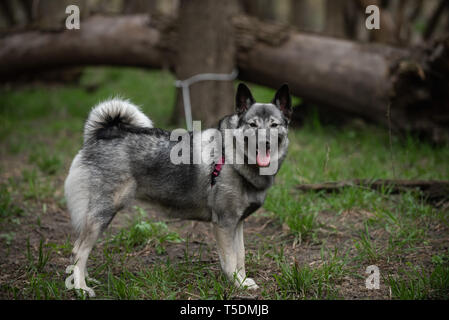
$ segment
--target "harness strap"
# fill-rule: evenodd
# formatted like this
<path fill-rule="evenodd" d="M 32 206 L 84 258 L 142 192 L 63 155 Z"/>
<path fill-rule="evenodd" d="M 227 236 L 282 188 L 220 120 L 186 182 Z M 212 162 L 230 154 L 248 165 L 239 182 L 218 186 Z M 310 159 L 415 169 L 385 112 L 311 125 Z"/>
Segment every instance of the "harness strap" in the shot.
<path fill-rule="evenodd" d="M 222 167 L 225 162 L 225 158 L 223 157 L 215 164 L 214 169 L 214 170 L 211 175 L 211 187 L 213 187 L 215 185 L 216 181 L 216 179 L 219 175 L 222 169 Z"/>

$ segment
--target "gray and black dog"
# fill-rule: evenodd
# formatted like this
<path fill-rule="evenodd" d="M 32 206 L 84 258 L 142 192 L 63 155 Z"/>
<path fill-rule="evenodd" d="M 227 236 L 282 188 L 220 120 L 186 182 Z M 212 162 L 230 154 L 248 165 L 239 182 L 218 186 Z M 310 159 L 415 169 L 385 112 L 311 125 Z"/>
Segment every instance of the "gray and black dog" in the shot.
<path fill-rule="evenodd" d="M 73 226 L 78 237 L 73 247 L 74 271 L 74 288 L 86 290 L 93 297 L 94 291 L 86 285 L 87 270 L 86 263 L 90 252 L 100 234 L 109 224 L 117 212 L 131 203 L 134 198 L 145 200 L 162 208 L 172 217 L 212 222 L 222 269 L 228 279 L 237 285 L 253 289 L 259 288 L 255 282 L 246 276 L 243 231 L 243 220 L 263 204 L 268 190 L 272 185 L 276 174 L 287 153 L 288 141 L 288 127 L 292 111 L 289 89 L 285 83 L 277 92 L 271 103 L 257 103 L 246 85 L 240 83 L 236 96 L 236 113 L 224 118 L 219 122 L 218 131 L 223 133 L 227 130 L 239 130 L 250 135 L 264 128 L 271 140 L 271 132 L 276 132 L 277 150 L 270 150 L 268 139 L 263 154 L 258 148 L 255 163 L 238 164 L 228 157 L 226 148 L 235 149 L 234 143 L 225 142 L 221 144 L 225 154 L 220 163 L 174 164 L 170 157 L 172 148 L 178 142 L 171 140 L 171 132 L 153 127 L 152 121 L 141 112 L 138 107 L 125 100 L 114 99 L 103 102 L 92 109 L 85 125 L 83 146 L 74 159 L 65 182 L 65 195 Z M 279 164 L 272 175 L 260 175 L 260 169 L 275 160 Z M 201 152 L 193 145 L 191 153 Z"/>

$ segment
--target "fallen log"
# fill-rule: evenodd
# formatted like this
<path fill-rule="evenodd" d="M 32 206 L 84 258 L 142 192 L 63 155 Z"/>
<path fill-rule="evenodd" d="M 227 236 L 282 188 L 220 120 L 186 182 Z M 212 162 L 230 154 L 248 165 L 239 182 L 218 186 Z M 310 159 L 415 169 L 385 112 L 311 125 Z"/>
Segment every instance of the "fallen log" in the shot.
<path fill-rule="evenodd" d="M 403 192 L 409 190 L 420 190 L 427 197 L 431 200 L 449 199 L 449 181 L 433 180 L 401 180 L 379 179 L 374 180 L 362 179 L 353 179 L 355 180 L 350 180 L 334 182 L 328 182 L 313 184 L 305 184 L 297 185 L 296 189 L 303 191 L 313 191 L 317 192 L 322 191 L 329 192 L 340 191 L 345 188 L 352 187 L 358 187 L 367 188 L 375 190 L 386 190 L 393 194 Z"/>
<path fill-rule="evenodd" d="M 236 35 L 237 63 L 240 79 L 275 88 L 285 81 L 289 83 L 292 93 L 312 103 L 325 106 L 337 112 L 361 117 L 386 126 L 391 124 L 393 130 L 424 133 L 435 141 L 449 141 L 449 37 L 421 47 L 402 49 L 384 45 L 366 44 L 296 32 L 285 26 L 262 22 L 246 16 L 238 16 L 232 21 Z M 92 16 L 81 22 L 81 30 L 62 30 L 58 32 L 28 31 L 0 36 L 0 79 L 7 80 L 21 73 L 75 65 L 120 65 L 174 69 L 178 55 L 183 53 L 177 51 L 177 22 L 156 16 L 132 15 L 115 17 Z"/>
<path fill-rule="evenodd" d="M 163 53 L 158 46 L 160 39 L 160 33 L 157 29 L 149 27 L 150 19 L 148 15 L 116 16 L 92 16 L 82 22 L 82 27 L 78 30 L 45 31 L 35 30 L 3 35 L 0 39 L 0 76 L 3 80 L 8 79 L 23 73 L 30 73 L 63 67 L 90 65 L 109 65 L 136 66 L 152 68 L 161 68 L 163 61 Z"/>
<path fill-rule="evenodd" d="M 247 51 L 240 47 L 237 53 L 241 79 L 267 86 L 274 87 L 282 82 L 288 82 L 294 94 L 335 113 L 343 113 L 364 118 L 391 128 L 397 132 L 419 132 L 436 142 L 449 141 L 449 37 L 426 45 L 407 49 L 378 44 L 364 44 L 351 41 L 289 31 L 289 37 L 279 45 L 269 44 L 263 41 L 254 41 Z M 242 25 L 264 30 L 264 24 L 251 19 L 251 23 L 241 23 Z M 244 32 L 244 28 L 236 27 Z"/>

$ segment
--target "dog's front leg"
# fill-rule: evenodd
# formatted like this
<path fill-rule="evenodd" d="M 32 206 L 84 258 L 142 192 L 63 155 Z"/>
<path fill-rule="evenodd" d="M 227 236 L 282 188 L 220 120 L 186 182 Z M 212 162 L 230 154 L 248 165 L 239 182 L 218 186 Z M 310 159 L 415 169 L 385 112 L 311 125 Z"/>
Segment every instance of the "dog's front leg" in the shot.
<path fill-rule="evenodd" d="M 239 286 L 243 280 L 241 279 L 237 269 L 237 253 L 235 249 L 234 243 L 234 239 L 236 232 L 235 227 L 221 227 L 216 224 L 213 224 L 213 229 L 217 244 L 221 267 L 227 278 L 232 282 Z"/>
<path fill-rule="evenodd" d="M 258 287 L 254 280 L 246 277 L 245 264 L 245 255 L 244 240 L 243 227 L 244 223 L 242 219 L 238 224 L 236 230 L 234 240 L 234 247 L 236 252 L 237 258 L 237 269 L 241 279 L 243 279 L 242 285 L 251 289 L 258 289 Z"/>
<path fill-rule="evenodd" d="M 257 288 L 257 286 L 252 279 L 245 279 L 244 262 L 243 230 L 243 226 L 231 227 L 223 227 L 213 224 L 214 233 L 217 243 L 218 250 L 221 266 L 223 271 L 229 280 L 239 287 L 243 285 L 244 286 L 253 289 Z M 243 268 L 243 270 L 239 270 L 239 267 Z M 242 263 L 242 254 L 243 256 L 243 266 Z"/>

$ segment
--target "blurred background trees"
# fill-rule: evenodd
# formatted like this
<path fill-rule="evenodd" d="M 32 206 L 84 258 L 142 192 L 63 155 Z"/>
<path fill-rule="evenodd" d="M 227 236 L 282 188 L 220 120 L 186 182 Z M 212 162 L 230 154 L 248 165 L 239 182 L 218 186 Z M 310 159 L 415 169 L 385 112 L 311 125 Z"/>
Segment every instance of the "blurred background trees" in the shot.
<path fill-rule="evenodd" d="M 301 31 L 317 33 L 360 41 L 385 42 L 397 45 L 415 44 L 442 34 L 449 29 L 449 6 L 448 1 L 442 0 L 285 0 L 235 0 L 243 12 L 263 20 L 289 24 Z M 154 14 L 161 13 L 177 17 L 182 0 L 62 0 L 58 1 L 46 0 L 2 0 L 0 4 L 0 27 L 3 32 L 12 29 L 34 27 L 49 29 L 61 27 L 66 17 L 64 9 L 70 4 L 80 5 L 83 17 L 95 14 L 124 14 L 147 13 Z M 370 32 L 364 28 L 365 8 L 371 4 L 376 4 L 381 10 L 381 29 L 377 32 Z M 231 1 L 226 6 L 236 6 Z M 221 8 L 215 7 L 215 12 Z"/>
<path fill-rule="evenodd" d="M 33 77 L 39 69 L 39 79 L 53 78 L 74 79 L 83 70 L 78 66 L 98 64 L 134 65 L 143 67 L 168 69 L 182 80 L 199 73 L 230 73 L 236 66 L 240 72 L 239 79 L 277 88 L 281 82 L 288 81 L 294 94 L 302 98 L 302 107 L 295 110 L 295 119 L 301 119 L 310 106 L 331 121 L 337 119 L 358 116 L 383 125 L 391 125 L 399 131 L 417 131 L 429 136 L 435 141 L 446 139 L 449 135 L 445 129 L 449 124 L 449 60 L 448 56 L 449 0 L 241 0 L 223 1 L 201 0 L 192 1 L 176 0 L 20 0 L 5 0 L 0 2 L 0 77 L 9 81 L 19 77 Z M 232 112 L 233 83 L 208 81 L 195 84 L 190 88 L 194 119 L 201 119 L 206 126 L 213 126 L 222 115 Z M 67 4 L 77 4 L 81 10 L 81 20 L 93 27 L 91 31 L 82 29 L 76 33 L 64 33 Z M 380 30 L 367 30 L 365 26 L 365 8 L 372 3 L 380 8 Z M 183 102 L 178 90 L 172 123 L 183 124 Z M 111 19 L 93 20 L 89 18 L 99 15 L 108 17 L 145 15 L 149 18 L 115 20 Z M 53 44 L 53 51 L 49 55 L 48 43 Z M 101 30 L 108 31 L 107 40 L 102 35 Z"/>

